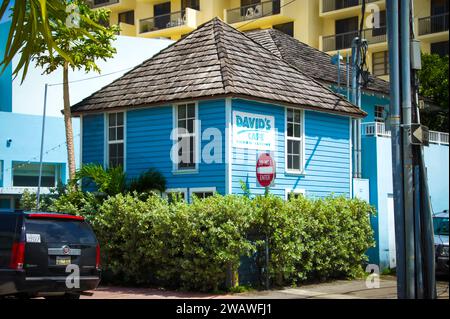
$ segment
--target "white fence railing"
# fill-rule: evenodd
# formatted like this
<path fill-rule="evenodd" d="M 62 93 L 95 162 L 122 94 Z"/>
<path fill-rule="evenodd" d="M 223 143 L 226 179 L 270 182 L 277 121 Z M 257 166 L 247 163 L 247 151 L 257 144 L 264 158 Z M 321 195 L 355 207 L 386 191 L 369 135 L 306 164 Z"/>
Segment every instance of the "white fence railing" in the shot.
<path fill-rule="evenodd" d="M 370 136 L 391 137 L 391 131 L 386 129 L 385 123 L 379 122 L 371 122 L 367 123 L 361 123 L 362 129 L 362 136 Z M 433 131 L 429 131 L 429 143 L 443 145 L 449 145 L 449 133 Z"/>

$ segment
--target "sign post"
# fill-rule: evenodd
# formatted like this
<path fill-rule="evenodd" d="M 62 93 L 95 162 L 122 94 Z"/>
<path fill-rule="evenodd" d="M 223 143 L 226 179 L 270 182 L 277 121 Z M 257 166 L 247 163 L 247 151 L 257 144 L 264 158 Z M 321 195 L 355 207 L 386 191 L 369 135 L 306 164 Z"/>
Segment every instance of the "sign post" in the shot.
<path fill-rule="evenodd" d="M 269 153 L 263 153 L 259 155 L 256 165 L 256 174 L 258 182 L 261 186 L 265 188 L 265 196 L 269 195 L 269 187 L 275 179 L 276 175 L 276 166 L 274 161 Z M 269 237 L 266 232 L 265 248 L 266 280 L 266 289 L 269 289 L 269 275 L 268 271 L 269 265 Z"/>

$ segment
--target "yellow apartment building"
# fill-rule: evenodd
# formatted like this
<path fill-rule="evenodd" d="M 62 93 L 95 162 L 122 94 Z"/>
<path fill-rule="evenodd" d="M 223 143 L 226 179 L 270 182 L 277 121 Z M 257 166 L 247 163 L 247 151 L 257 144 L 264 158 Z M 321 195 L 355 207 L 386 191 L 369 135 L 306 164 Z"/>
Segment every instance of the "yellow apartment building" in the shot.
<path fill-rule="evenodd" d="M 362 16 L 361 7 L 362 0 L 90 0 L 93 8 L 107 8 L 111 10 L 110 24 L 120 24 L 121 35 L 154 38 L 169 38 L 176 41 L 201 25 L 216 16 L 241 31 L 274 28 L 282 31 L 309 45 L 333 55 L 339 51 L 343 56 L 350 54 L 351 41 L 356 36 Z M 449 28 L 449 0 L 414 0 L 415 33 L 421 42 L 423 52 L 443 55 L 448 54 Z M 385 0 L 366 0 L 366 10 L 363 36 L 368 40 L 369 46 L 367 61 L 371 73 L 388 80 L 388 63 L 386 25 Z"/>

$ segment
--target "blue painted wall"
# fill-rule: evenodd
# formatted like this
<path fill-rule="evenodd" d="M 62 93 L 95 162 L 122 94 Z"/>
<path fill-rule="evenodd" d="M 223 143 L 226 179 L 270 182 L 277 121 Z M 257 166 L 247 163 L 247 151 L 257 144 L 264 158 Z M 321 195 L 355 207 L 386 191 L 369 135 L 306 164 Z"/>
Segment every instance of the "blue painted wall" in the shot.
<path fill-rule="evenodd" d="M 104 146 L 105 142 L 104 135 L 104 114 L 96 114 L 94 115 L 87 115 L 83 116 L 82 125 L 83 129 L 82 130 L 83 134 L 82 139 L 82 163 L 104 164 Z"/>
<path fill-rule="evenodd" d="M 0 112 L 12 112 L 12 68 L 9 64 L 2 74 L 3 66 L 0 69 Z M 6 43 L 10 27 L 10 22 L 4 22 L 0 24 L 0 62 L 3 60 L 5 48 Z"/>
<path fill-rule="evenodd" d="M 33 115 L 29 115 L 6 112 L 0 112 L 0 158 L 3 162 L 3 187 L 12 187 L 12 172 L 11 167 L 13 161 L 22 161 L 39 162 L 41 133 L 42 125 L 42 117 Z M 65 168 L 64 177 L 68 177 L 68 171 L 66 166 L 67 158 L 65 143 L 65 131 L 63 117 L 47 117 L 46 122 L 46 128 L 43 161 L 47 163 L 58 163 L 63 164 Z M 80 152 L 79 145 L 79 126 L 77 120 L 74 123 L 74 135 L 76 162 L 79 163 L 79 156 Z M 12 140 L 10 146 L 7 145 L 8 138 Z"/>
<path fill-rule="evenodd" d="M 127 152 L 126 169 L 128 177 L 133 178 L 152 167 L 163 173 L 167 180 L 167 188 L 183 188 L 216 187 L 217 192 L 224 194 L 225 190 L 225 100 L 214 100 L 212 101 L 202 101 L 198 103 L 198 113 L 202 135 L 206 128 L 216 128 L 221 131 L 222 141 L 222 158 L 220 163 L 205 164 L 203 157 L 199 164 L 198 173 L 191 173 L 173 172 L 173 165 L 170 156 L 172 141 L 170 137 L 173 126 L 173 106 L 167 106 L 137 110 L 127 111 L 127 141 L 126 146 Z M 208 136 L 206 140 L 201 140 L 201 150 L 210 141 Z"/>
<path fill-rule="evenodd" d="M 427 171 L 429 184 L 428 184 L 431 197 L 431 200 L 433 211 L 437 213 L 445 209 L 449 209 L 449 146 L 433 144 L 430 144 L 429 147 L 424 147 L 424 155 Z"/>
<path fill-rule="evenodd" d="M 150 168 L 155 168 L 165 176 L 167 181 L 167 188 L 185 188 L 216 187 L 217 192 L 225 195 L 225 117 L 225 100 L 213 100 L 211 101 L 202 101 L 198 103 L 198 114 L 200 122 L 200 131 L 199 140 L 202 148 L 211 141 L 212 137 L 205 135 L 203 141 L 202 136 L 207 128 L 217 128 L 221 134 L 221 160 L 217 163 L 205 164 L 203 156 L 199 165 L 198 172 L 193 173 L 173 172 L 173 165 L 170 157 L 172 145 L 171 134 L 173 126 L 173 105 L 133 110 L 126 112 L 126 170 L 128 179 L 135 178 Z M 105 141 L 104 132 L 105 118 L 103 114 L 83 116 L 83 163 L 99 163 L 104 164 L 105 151 L 104 146 Z"/>
<path fill-rule="evenodd" d="M 277 166 L 277 181 L 271 191 L 284 198 L 286 189 L 299 189 L 306 190 L 306 196 L 322 197 L 332 194 L 350 196 L 350 160 L 349 117 L 305 111 L 305 140 L 306 164 L 305 175 L 285 175 L 284 145 L 285 111 L 284 107 L 241 100 L 232 100 L 232 110 L 248 112 L 275 116 L 275 126 L 278 131 L 277 138 L 278 151 L 275 155 Z M 226 194 L 227 166 L 225 162 L 226 111 L 225 100 L 199 101 L 198 112 L 202 133 L 209 128 L 219 129 L 222 137 L 221 142 L 222 154 L 220 163 L 206 164 L 203 157 L 196 173 L 186 173 L 174 172 L 170 156 L 172 145 L 170 136 L 173 125 L 173 109 L 171 105 L 126 111 L 126 170 L 128 178 L 133 178 L 150 168 L 155 168 L 167 178 L 167 188 L 184 188 L 215 187 L 219 193 Z M 83 116 L 83 163 L 103 163 L 104 153 L 104 114 Z M 243 194 L 240 181 L 248 182 L 251 192 L 262 195 L 263 189 L 256 185 L 255 167 L 256 161 L 256 151 L 250 151 L 249 160 L 245 162 L 236 160 L 242 156 L 242 150 L 233 148 L 232 182 L 232 193 Z M 201 150 L 204 151 L 204 146 L 211 141 L 211 136 L 202 136 L 206 139 L 201 141 Z"/>
<path fill-rule="evenodd" d="M 305 190 L 308 197 L 324 197 L 332 194 L 350 196 L 350 145 L 349 118 L 347 117 L 309 111 L 304 111 L 305 121 L 305 175 L 295 175 L 285 173 L 285 107 L 242 100 L 233 100 L 232 110 L 265 115 L 271 115 L 275 117 L 276 138 L 277 150 L 274 154 L 277 168 L 277 177 L 274 186 L 270 188 L 271 193 L 284 197 L 287 189 L 296 189 Z M 255 174 L 257 155 L 261 151 L 237 149 L 233 147 L 232 182 L 232 193 L 243 194 L 240 181 L 244 182 L 253 194 L 264 194 L 264 188 L 258 185 Z"/>

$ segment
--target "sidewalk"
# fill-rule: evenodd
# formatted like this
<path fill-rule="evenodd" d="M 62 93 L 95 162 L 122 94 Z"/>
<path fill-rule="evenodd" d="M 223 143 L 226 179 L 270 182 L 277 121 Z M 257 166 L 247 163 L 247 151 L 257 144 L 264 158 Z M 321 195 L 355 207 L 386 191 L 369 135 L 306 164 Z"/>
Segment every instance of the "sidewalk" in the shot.
<path fill-rule="evenodd" d="M 264 291 L 257 291 L 235 294 L 225 294 L 223 295 L 168 291 L 156 289 L 136 288 L 104 287 L 98 288 L 91 297 L 87 296 L 82 296 L 83 299 L 184 299 L 238 299 L 246 298 L 253 299 L 394 299 L 397 297 L 396 288 L 396 278 L 391 276 L 382 276 L 379 288 L 368 289 L 365 284 L 365 280 L 356 280 L 348 281 L 342 280 L 325 283 L 304 286 L 296 288 L 288 288 L 276 290 Z M 437 290 L 439 299 L 449 299 L 449 285 L 448 281 L 437 281 Z"/>

